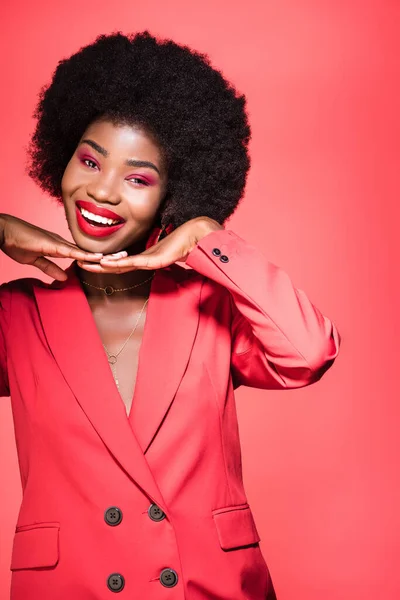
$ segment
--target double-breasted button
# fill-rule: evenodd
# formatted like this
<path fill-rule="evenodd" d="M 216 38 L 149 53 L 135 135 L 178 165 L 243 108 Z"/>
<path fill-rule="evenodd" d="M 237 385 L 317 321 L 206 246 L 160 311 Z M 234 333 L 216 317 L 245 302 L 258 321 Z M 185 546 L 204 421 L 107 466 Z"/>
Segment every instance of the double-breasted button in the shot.
<path fill-rule="evenodd" d="M 107 585 L 110 590 L 114 592 L 118 592 L 120 591 L 124 588 L 125 582 L 124 578 L 121 574 L 117 573 L 113 573 L 108 577 L 107 581 Z"/>
<path fill-rule="evenodd" d="M 215 248 L 212 250 L 212 254 L 216 256 L 220 256 L 221 254 L 221 250 L 219 248 Z"/>
<path fill-rule="evenodd" d="M 105 511 L 104 518 L 107 524 L 114 526 L 118 525 L 121 521 L 123 516 L 122 512 L 118 507 L 112 506 Z"/>
<path fill-rule="evenodd" d="M 225 263 L 229 262 L 229 258 L 225 255 L 221 255 L 220 257 L 220 261 L 224 263 Z"/>
<path fill-rule="evenodd" d="M 172 587 L 176 585 L 178 581 L 178 576 L 176 572 L 172 569 L 166 568 L 161 572 L 160 577 L 160 582 L 166 587 Z"/>
<path fill-rule="evenodd" d="M 155 504 L 151 504 L 148 510 L 148 514 L 150 518 L 154 521 L 159 521 L 163 520 L 166 516 L 164 512 Z"/>

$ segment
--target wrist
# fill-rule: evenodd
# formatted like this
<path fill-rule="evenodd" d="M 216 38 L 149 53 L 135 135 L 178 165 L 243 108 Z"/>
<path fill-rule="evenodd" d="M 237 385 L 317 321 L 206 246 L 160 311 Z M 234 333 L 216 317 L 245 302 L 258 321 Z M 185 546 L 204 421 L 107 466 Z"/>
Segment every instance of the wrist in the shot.
<path fill-rule="evenodd" d="M 204 237 L 213 231 L 222 230 L 225 228 L 215 220 L 208 217 L 199 217 L 196 227 L 196 242 L 198 242 Z"/>

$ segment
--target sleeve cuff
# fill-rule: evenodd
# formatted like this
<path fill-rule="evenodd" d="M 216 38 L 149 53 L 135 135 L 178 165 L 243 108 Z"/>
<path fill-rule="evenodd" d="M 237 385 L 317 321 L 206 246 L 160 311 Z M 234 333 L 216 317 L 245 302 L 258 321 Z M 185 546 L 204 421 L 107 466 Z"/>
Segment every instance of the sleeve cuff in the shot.
<path fill-rule="evenodd" d="M 230 264 L 234 263 L 240 254 L 240 244 L 244 242 L 233 230 L 221 229 L 209 233 L 200 240 L 187 256 L 186 265 L 205 275 L 209 274 L 211 260 L 219 269 L 229 269 Z"/>

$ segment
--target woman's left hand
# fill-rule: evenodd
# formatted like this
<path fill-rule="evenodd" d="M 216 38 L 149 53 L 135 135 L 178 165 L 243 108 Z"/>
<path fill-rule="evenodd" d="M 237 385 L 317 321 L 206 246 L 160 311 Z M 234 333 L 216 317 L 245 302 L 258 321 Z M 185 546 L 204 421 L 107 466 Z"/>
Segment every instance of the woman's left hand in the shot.
<path fill-rule="evenodd" d="M 78 265 L 82 268 L 89 271 L 99 273 L 123 273 L 139 269 L 144 270 L 150 270 L 161 269 L 170 265 L 176 262 L 185 262 L 189 253 L 204 236 L 213 231 L 224 229 L 218 222 L 208 217 L 197 217 L 186 222 L 173 231 L 166 237 L 151 247 L 139 254 L 128 256 L 125 251 L 116 254 L 116 256 L 106 255 L 100 259 L 100 264 L 78 261 Z"/>

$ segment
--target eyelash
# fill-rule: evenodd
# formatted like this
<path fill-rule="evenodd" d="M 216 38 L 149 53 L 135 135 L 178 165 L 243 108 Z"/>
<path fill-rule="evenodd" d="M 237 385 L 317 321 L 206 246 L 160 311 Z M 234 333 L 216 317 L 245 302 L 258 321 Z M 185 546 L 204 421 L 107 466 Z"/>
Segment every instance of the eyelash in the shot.
<path fill-rule="evenodd" d="M 145 186 L 149 185 L 145 180 L 138 178 L 130 178 L 132 179 L 128 179 L 128 181 L 133 181 L 135 180 L 139 182 L 139 184 L 145 185 Z M 81 159 L 81 162 L 87 166 L 89 166 L 85 164 L 87 163 L 85 162 L 89 162 L 97 166 L 95 162 L 93 160 L 86 158 L 85 159 Z"/>

